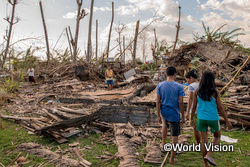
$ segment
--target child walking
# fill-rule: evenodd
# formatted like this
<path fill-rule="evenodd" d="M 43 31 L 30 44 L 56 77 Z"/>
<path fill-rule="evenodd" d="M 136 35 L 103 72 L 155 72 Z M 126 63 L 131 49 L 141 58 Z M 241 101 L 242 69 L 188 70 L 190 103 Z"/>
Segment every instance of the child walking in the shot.
<path fill-rule="evenodd" d="M 195 90 L 197 90 L 199 86 L 199 81 L 197 80 L 198 76 L 197 77 L 197 72 L 196 70 L 192 70 L 188 72 L 187 73 L 185 76 L 187 83 L 189 84 L 188 89 L 189 94 L 187 107 L 186 114 L 186 118 L 188 122 L 190 115 L 191 117 L 191 113 L 193 105 L 193 99 Z M 196 129 L 196 125 L 193 126 L 193 131 L 195 139 L 198 145 L 199 142 L 200 144 L 200 132 Z M 197 110 L 196 110 L 194 118 L 194 122 L 196 123 L 197 117 Z"/>
<path fill-rule="evenodd" d="M 214 166 L 218 166 L 212 157 L 212 150 L 207 151 L 205 148 L 205 144 L 208 145 L 208 127 L 210 127 L 211 131 L 212 132 L 214 137 L 212 143 L 214 145 L 218 145 L 220 141 L 221 132 L 220 134 L 219 116 L 218 111 L 220 112 L 230 130 L 232 127 L 231 123 L 227 120 L 227 115 L 222 106 L 220 98 L 220 92 L 216 89 L 215 84 L 215 77 L 213 73 L 209 71 L 205 71 L 202 76 L 199 87 L 195 92 L 194 95 L 194 99 L 192 111 L 191 116 L 191 121 L 193 125 L 194 123 L 194 117 L 195 111 L 196 109 L 197 108 L 197 119 L 196 127 L 199 132 L 200 130 L 202 142 L 201 148 L 204 164 L 205 167 L 207 167 L 209 163 Z M 197 103 L 198 105 L 198 109 L 197 107 Z"/>

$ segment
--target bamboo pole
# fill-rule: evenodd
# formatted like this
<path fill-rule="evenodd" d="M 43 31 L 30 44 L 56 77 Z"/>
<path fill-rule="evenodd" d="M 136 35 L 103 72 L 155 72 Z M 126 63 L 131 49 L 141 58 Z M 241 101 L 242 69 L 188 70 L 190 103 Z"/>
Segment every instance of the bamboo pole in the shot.
<path fill-rule="evenodd" d="M 46 43 L 47 53 L 47 65 L 49 63 L 50 59 L 50 52 L 49 47 L 48 36 L 47 29 L 44 16 L 42 5 L 42 2 L 41 1 L 39 2 L 41 14 L 43 23 L 44 30 Z"/>
<path fill-rule="evenodd" d="M 247 59 L 237 72 L 234 76 L 227 84 L 227 85 L 224 86 L 220 92 L 221 94 L 224 93 L 224 92 L 231 83 L 235 80 L 238 75 L 246 65 L 250 59 L 250 57 L 249 55 Z"/>
<path fill-rule="evenodd" d="M 161 165 L 161 167 L 163 167 L 166 161 L 169 154 L 169 153 L 168 151 Z"/>

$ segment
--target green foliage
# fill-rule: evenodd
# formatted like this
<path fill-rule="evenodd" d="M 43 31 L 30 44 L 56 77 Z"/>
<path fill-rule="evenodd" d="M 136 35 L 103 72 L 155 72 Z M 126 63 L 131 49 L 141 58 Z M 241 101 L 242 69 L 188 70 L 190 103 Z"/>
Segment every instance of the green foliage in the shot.
<path fill-rule="evenodd" d="M 24 75 L 22 71 L 19 71 L 19 82 L 23 82 L 24 80 Z"/>
<path fill-rule="evenodd" d="M 237 44 L 237 48 L 241 50 L 243 54 L 250 55 L 250 48 L 246 48 L 243 46 L 239 44 L 238 46 Z"/>
<path fill-rule="evenodd" d="M 142 60 L 140 58 L 136 58 L 135 62 L 136 60 L 136 65 L 140 65 L 139 66 L 143 64 Z"/>
<path fill-rule="evenodd" d="M 68 49 L 67 47 L 63 53 L 61 53 L 59 52 L 55 50 L 55 51 L 57 55 L 57 56 L 52 58 L 52 60 L 56 62 L 61 63 L 67 62 L 71 60 L 71 55 L 69 50 Z"/>
<path fill-rule="evenodd" d="M 14 82 L 9 78 L 4 82 L 2 82 L 2 89 L 10 93 L 16 93 L 18 90 L 19 86 L 19 82 Z"/>
<path fill-rule="evenodd" d="M 42 145 L 47 148 L 48 148 L 52 151 L 58 151 L 58 147 L 60 146 L 61 151 L 64 152 L 69 148 L 69 144 L 76 143 L 80 143 L 79 147 L 81 148 L 81 154 L 87 161 L 91 162 L 93 167 L 105 166 L 109 165 L 110 166 L 118 166 L 119 164 L 118 159 L 114 159 L 98 164 L 96 164 L 104 159 L 97 159 L 96 156 L 102 156 L 106 152 L 110 152 L 108 153 L 114 154 L 118 151 L 116 145 L 111 143 L 107 145 L 106 142 L 102 144 L 102 140 L 100 140 L 101 134 L 91 133 L 89 137 L 83 138 L 69 137 L 69 143 L 59 144 L 55 141 L 43 136 L 31 135 L 24 129 L 19 125 L 11 121 L 7 121 L 0 118 L 0 121 L 3 125 L 3 129 L 0 129 L 0 161 L 4 166 L 11 165 L 11 160 L 15 159 L 20 152 L 20 150 L 12 149 L 22 143 L 34 142 Z M 26 152 L 24 150 L 20 156 L 26 157 L 30 162 L 27 164 L 23 165 L 24 167 L 33 166 L 37 166 L 43 162 L 43 166 L 49 167 L 53 167 L 54 165 L 46 160 L 33 154 L 29 154 Z M 78 159 L 76 156 L 70 155 L 72 159 Z"/>
<path fill-rule="evenodd" d="M 150 71 L 148 70 L 152 71 L 156 70 L 156 67 L 155 62 L 153 63 L 148 63 L 150 64 L 143 63 L 140 67 L 139 66 L 140 70 L 145 71 Z"/>
<path fill-rule="evenodd" d="M 223 44 L 231 46 L 236 42 L 237 43 L 241 42 L 238 40 L 236 40 L 234 42 L 233 38 L 238 36 L 241 35 L 245 35 L 245 33 L 236 33 L 236 32 L 244 30 L 245 29 L 239 28 L 234 29 L 231 31 L 221 32 L 221 29 L 227 24 L 224 24 L 218 28 L 216 29 L 214 28 L 211 32 L 210 27 L 205 26 L 204 22 L 202 22 L 203 28 L 205 33 L 206 34 L 200 37 L 197 33 L 196 35 L 193 34 L 195 38 L 194 39 L 195 41 L 210 42 L 214 42 L 218 41 L 222 43 Z"/>
<path fill-rule="evenodd" d="M 206 27 L 204 23 L 205 22 L 202 22 L 203 28 L 205 32 L 206 42 L 212 42 L 217 40 L 220 39 L 223 34 L 223 33 L 220 32 L 220 30 L 227 24 L 224 24 L 218 28 L 216 29 L 212 29 L 214 30 L 210 31 L 210 27 Z"/>
<path fill-rule="evenodd" d="M 173 46 L 174 45 L 170 45 L 170 47 L 166 40 L 161 40 L 161 41 L 157 43 L 156 54 L 158 56 L 162 56 L 164 54 L 168 53 Z"/>

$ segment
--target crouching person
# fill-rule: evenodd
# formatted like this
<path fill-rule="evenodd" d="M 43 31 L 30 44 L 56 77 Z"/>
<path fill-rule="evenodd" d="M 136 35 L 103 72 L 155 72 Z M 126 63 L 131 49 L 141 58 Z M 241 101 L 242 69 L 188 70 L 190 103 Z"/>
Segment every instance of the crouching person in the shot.
<path fill-rule="evenodd" d="M 164 150 L 164 146 L 166 143 L 167 132 L 168 128 L 170 129 L 172 141 L 172 145 L 178 143 L 178 137 L 180 134 L 180 123 L 184 123 L 184 109 L 183 96 L 185 96 L 185 94 L 183 86 L 175 81 L 176 75 L 177 73 L 176 68 L 172 67 L 168 67 L 166 71 L 166 74 L 167 80 L 157 85 L 157 101 L 156 105 L 157 109 L 157 115 L 159 124 L 163 123 L 162 128 L 162 140 L 161 149 Z M 174 164 L 175 163 L 175 159 L 176 152 L 172 150 L 171 151 L 170 164 Z M 182 119 L 180 114 L 180 113 L 182 114 Z"/>

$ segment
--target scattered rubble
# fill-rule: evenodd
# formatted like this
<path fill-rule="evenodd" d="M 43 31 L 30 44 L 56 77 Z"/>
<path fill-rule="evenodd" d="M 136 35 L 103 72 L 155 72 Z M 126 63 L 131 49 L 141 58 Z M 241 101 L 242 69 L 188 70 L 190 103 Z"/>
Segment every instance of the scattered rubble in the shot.
<path fill-rule="evenodd" d="M 25 83 L 19 87 L 19 94 L 15 97 L 5 95 L 0 92 L 1 101 L 10 104 L 6 107 L 11 115 L 6 115 L 0 114 L 1 118 L 14 120 L 30 132 L 45 135 L 55 140 L 59 143 L 68 142 L 69 137 L 74 135 L 85 136 L 87 129 L 102 134 L 100 138 L 100 143 L 109 145 L 114 142 L 118 148 L 118 152 L 114 155 L 107 152 L 103 155 L 96 158 L 105 159 L 99 163 L 118 158 L 120 163 L 119 166 L 138 166 L 138 147 L 146 145 L 147 154 L 143 155 L 145 162 L 155 164 L 162 164 L 162 153 L 157 138 L 161 138 L 161 126 L 158 125 L 155 112 L 156 98 L 156 88 L 157 82 L 151 81 L 151 75 L 143 74 L 138 74 L 135 69 L 123 68 L 118 64 L 114 65 L 114 70 L 117 81 L 114 86 L 115 90 L 107 91 L 104 82 L 104 78 L 102 69 L 92 64 L 82 63 L 76 66 L 70 63 L 66 63 L 59 66 L 51 65 L 46 68 L 41 68 L 45 65 L 41 63 L 35 71 L 39 71 L 38 82 L 34 84 Z M 176 51 L 174 56 L 168 59 L 168 64 L 177 67 L 178 73 L 177 80 L 181 83 L 185 83 L 184 73 L 194 66 L 200 73 L 208 68 L 216 73 L 216 84 L 219 90 L 222 90 L 232 78 L 248 57 L 235 49 L 231 49 L 230 53 L 227 52 L 230 48 L 213 43 L 195 43 L 181 47 Z M 239 76 L 227 88 L 227 92 L 222 95 L 222 99 L 230 121 L 234 126 L 250 127 L 250 91 L 249 87 L 250 79 L 248 73 L 250 64 L 246 63 Z M 49 160 L 53 164 L 61 166 L 91 166 L 91 163 L 84 159 L 81 155 L 77 143 L 70 146 L 71 148 L 67 151 L 77 156 L 81 161 L 73 160 L 46 149 L 35 143 L 24 143 L 18 146 L 18 149 L 31 153 Z M 179 136 L 179 143 L 187 143 L 191 135 L 183 134 Z M 188 95 L 188 87 L 184 85 L 186 95 Z M 189 126 L 182 129 L 185 130 L 192 130 Z M 187 103 L 187 96 L 185 96 L 184 103 Z M 221 122 L 225 121 L 220 116 Z"/>

